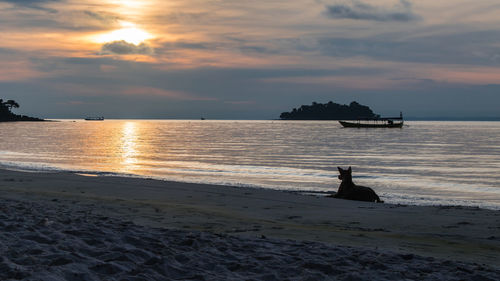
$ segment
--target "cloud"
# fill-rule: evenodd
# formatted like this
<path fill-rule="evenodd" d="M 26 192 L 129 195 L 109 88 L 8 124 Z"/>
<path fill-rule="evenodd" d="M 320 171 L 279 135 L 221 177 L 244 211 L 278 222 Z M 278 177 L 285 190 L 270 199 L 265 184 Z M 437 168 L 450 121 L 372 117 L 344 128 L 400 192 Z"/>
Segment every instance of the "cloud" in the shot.
<path fill-rule="evenodd" d="M 224 101 L 225 104 L 236 105 L 242 105 L 244 106 L 249 105 L 253 105 L 257 103 L 254 101 L 246 100 L 242 100 L 244 101 Z"/>
<path fill-rule="evenodd" d="M 408 22 L 420 19 L 420 16 L 416 15 L 412 10 L 412 4 L 407 0 L 399 0 L 399 3 L 389 9 L 375 6 L 356 0 L 352 0 L 351 5 L 341 4 L 331 5 L 326 7 L 326 13 L 328 17 L 336 19 L 342 19 L 365 20 L 385 22 L 393 21 L 398 22 Z"/>
<path fill-rule="evenodd" d="M 104 44 L 101 49 L 101 54 L 119 54 L 117 55 L 135 54 L 150 55 L 154 54 L 154 50 L 148 45 L 144 43 L 137 45 L 121 40 L 122 41 L 116 41 Z"/>
<path fill-rule="evenodd" d="M 0 0 L 0 2 L 4 2 L 14 4 L 20 6 L 36 6 L 42 4 L 53 2 L 57 2 L 59 0 Z"/>
<path fill-rule="evenodd" d="M 106 24 L 113 24 L 117 22 L 120 18 L 118 16 L 107 13 L 101 12 L 96 12 L 88 10 L 86 10 L 82 12 L 90 18 Z"/>
<path fill-rule="evenodd" d="M 371 58 L 382 61 L 411 62 L 441 64 L 450 64 L 495 66 L 499 66 L 498 55 L 499 51 L 497 38 L 500 36 L 500 31 L 496 30 L 474 31 L 450 31 L 449 34 L 442 33 L 427 35 L 425 31 L 414 30 L 411 37 L 407 36 L 407 33 L 391 33 L 361 38 L 336 37 L 320 38 L 317 41 L 317 47 L 320 52 L 325 55 L 340 58 L 344 58 L 361 56 Z M 466 29 L 462 26 L 457 26 L 457 29 L 461 28 Z"/>
<path fill-rule="evenodd" d="M 178 49 L 185 49 L 204 50 L 212 50 L 217 48 L 217 44 L 212 43 L 208 42 L 194 42 L 181 41 L 177 42 L 167 42 L 163 44 L 163 48 L 167 50 Z"/>
<path fill-rule="evenodd" d="M 114 13 L 102 11 L 79 10 L 79 7 L 66 6 L 62 4 L 54 5 L 59 2 L 51 1 L 22 1 L 18 3 L 11 1 L 13 5 L 9 5 L 4 9 L 0 9 L 0 26 L 5 30 L 9 30 L 9 34 L 15 34 L 19 32 L 34 33 L 35 36 L 45 37 L 41 34 L 50 34 L 63 33 L 67 31 L 79 31 L 83 32 L 88 31 L 102 32 L 105 30 L 111 30 L 119 27 L 120 16 Z M 32 37 L 31 33 L 25 37 Z M 3 2 L 0 0 L 0 7 Z"/>
<path fill-rule="evenodd" d="M 44 3 L 58 1 L 56 0 L 1 0 L 0 2 L 15 3 L 13 4 L 24 5 L 28 5 Z"/>
<path fill-rule="evenodd" d="M 171 13 L 158 15 L 157 18 L 162 21 L 166 19 L 166 22 L 173 24 L 173 23 L 180 24 L 193 23 L 197 23 L 202 19 L 213 17 L 213 13 L 209 12 L 173 12 Z"/>
<path fill-rule="evenodd" d="M 148 96 L 157 96 L 169 98 L 178 100 L 197 101 L 211 101 L 216 99 L 209 97 L 197 96 L 191 93 L 184 91 L 173 90 L 156 88 L 152 87 L 144 86 L 135 86 L 131 87 L 127 86 L 125 90 L 122 91 L 122 94 L 128 95 L 143 96 L 147 95 Z"/>
<path fill-rule="evenodd" d="M 239 47 L 240 50 L 245 53 L 250 53 L 269 54 L 276 54 L 280 53 L 276 50 L 273 50 L 263 46 L 253 45 L 245 45 L 247 46 L 243 46 Z"/>
<path fill-rule="evenodd" d="M 38 10 L 42 10 L 51 13 L 57 13 L 57 10 L 49 8 L 43 7 L 44 4 L 55 2 L 59 2 L 59 0 L 0 0 L 0 2 L 9 3 L 15 5 Z"/>

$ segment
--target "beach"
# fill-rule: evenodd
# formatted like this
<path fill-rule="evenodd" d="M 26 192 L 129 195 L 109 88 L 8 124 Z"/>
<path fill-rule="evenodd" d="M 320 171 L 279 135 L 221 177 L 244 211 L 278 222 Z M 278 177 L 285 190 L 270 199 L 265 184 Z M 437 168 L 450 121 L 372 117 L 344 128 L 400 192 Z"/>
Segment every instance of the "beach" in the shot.
<path fill-rule="evenodd" d="M 159 280 L 166 279 L 227 280 L 362 280 L 407 279 L 452 280 L 456 279 L 494 280 L 500 277 L 500 263 L 497 258 L 500 251 L 500 211 L 456 206 L 411 206 L 351 201 L 264 189 L 172 182 L 140 178 L 87 175 L 61 172 L 57 173 L 34 173 L 0 170 L 1 221 L 0 219 L 2 257 L 0 279 L 54 280 L 59 279 L 86 280 Z"/>

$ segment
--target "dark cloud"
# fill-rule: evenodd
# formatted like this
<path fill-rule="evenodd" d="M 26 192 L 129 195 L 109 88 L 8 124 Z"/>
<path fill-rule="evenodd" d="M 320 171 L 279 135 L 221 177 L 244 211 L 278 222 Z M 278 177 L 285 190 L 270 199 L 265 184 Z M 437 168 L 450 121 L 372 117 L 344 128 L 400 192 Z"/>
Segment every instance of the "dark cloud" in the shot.
<path fill-rule="evenodd" d="M 498 39 L 500 36 L 500 31 L 494 30 L 488 31 L 469 31 L 455 32 L 451 34 L 440 34 L 434 35 L 418 36 L 416 31 L 414 36 L 408 37 L 406 33 L 394 33 L 379 35 L 375 37 L 357 38 L 335 37 L 317 39 L 319 51 L 326 55 L 336 57 L 350 57 L 361 56 L 373 58 L 379 60 L 430 63 L 476 65 L 480 65 L 495 66 L 500 64 L 500 50 L 498 47 Z"/>
<path fill-rule="evenodd" d="M 21 6 L 30 6 L 43 4 L 53 2 L 57 2 L 61 0 L 0 0 L 0 2 L 4 2 L 13 4 Z"/>
<path fill-rule="evenodd" d="M 99 31 L 111 29 L 118 24 L 120 17 L 117 15 L 109 12 L 99 11 L 72 9 L 65 9 L 57 10 L 53 7 L 59 7 L 64 5 L 63 1 L 56 0 L 34 1 L 10 1 L 0 0 L 0 2 L 9 3 L 14 5 L 3 10 L 0 19 L 0 29 L 8 30 L 27 31 L 39 32 L 40 30 L 44 30 L 43 32 L 56 33 L 60 31 L 70 30 L 77 31 Z"/>
<path fill-rule="evenodd" d="M 108 24 L 117 22 L 119 19 L 119 17 L 115 15 L 110 14 L 101 12 L 96 12 L 88 10 L 82 12 L 89 17 L 93 19 L 101 22 L 105 24 Z"/>
<path fill-rule="evenodd" d="M 0 0 L 0 2 L 4 2 L 16 4 L 21 5 L 28 5 L 44 3 L 51 2 L 55 2 L 59 0 Z"/>
<path fill-rule="evenodd" d="M 8 55 L 13 54 L 17 54 L 18 52 L 17 50 L 8 48 L 4 48 L 0 47 L 0 55 L 6 54 Z"/>
<path fill-rule="evenodd" d="M 51 8 L 53 6 L 36 6 L 40 4 L 27 5 L 32 2 L 27 2 L 26 5 L 17 5 L 5 9 L 0 17 L 0 29 L 5 30 L 30 31 L 37 32 L 44 30 L 43 32 L 56 32 L 68 30 L 77 31 L 99 31 L 108 30 L 118 26 L 119 16 L 115 14 L 100 11 L 80 10 L 71 10 L 67 9 L 58 11 Z M 40 2 L 44 4 L 49 2 Z"/>
<path fill-rule="evenodd" d="M 177 42 L 179 43 L 175 43 L 174 46 L 175 48 L 190 49 L 215 49 L 217 46 L 214 44 L 201 42 L 197 43 L 185 42 Z"/>
<path fill-rule="evenodd" d="M 187 50 L 214 50 L 218 48 L 219 44 L 211 42 L 203 42 L 183 41 L 179 41 L 175 42 L 167 42 L 162 44 L 154 49 L 155 54 L 159 56 L 169 56 L 175 51 L 184 49 Z"/>
<path fill-rule="evenodd" d="M 212 50 L 217 48 L 217 44 L 206 42 L 188 42 L 180 41 L 178 42 L 173 42 L 165 43 L 163 47 L 166 49 L 194 49 L 205 50 L 212 49 Z"/>
<path fill-rule="evenodd" d="M 44 8 L 44 4 L 56 2 L 61 2 L 61 0 L 0 0 L 0 2 L 9 3 L 19 6 L 25 7 L 33 9 L 41 10 L 52 13 L 57 13 L 57 10 L 45 7 Z"/>
<path fill-rule="evenodd" d="M 389 21 L 404 22 L 408 22 L 420 19 L 421 18 L 412 11 L 412 4 L 407 0 L 400 0 L 399 4 L 390 9 L 374 6 L 357 0 L 353 0 L 350 5 L 341 4 L 331 5 L 326 7 L 326 14 L 331 18 L 340 19 L 366 20 L 387 22 Z"/>
<path fill-rule="evenodd" d="M 186 49 L 205 50 L 228 49 L 239 49 L 242 53 L 255 54 L 276 54 L 280 53 L 280 50 L 267 47 L 266 46 L 246 44 L 242 39 L 241 41 L 225 42 L 221 41 L 216 43 L 212 42 L 187 42 L 183 41 L 175 42 L 169 42 L 164 44 L 158 51 L 167 51 L 175 49 Z"/>
<path fill-rule="evenodd" d="M 130 54 L 137 54 L 150 55 L 154 54 L 154 50 L 148 45 L 144 43 L 137 45 L 121 40 L 122 41 L 116 41 L 104 44 L 101 49 L 101 54 L 117 54 L 121 55 Z"/>
<path fill-rule="evenodd" d="M 239 47 L 240 50 L 245 53 L 250 53 L 269 54 L 278 54 L 279 52 L 278 50 L 274 50 L 263 46 L 253 45 L 245 45 L 247 46 L 243 46 Z"/>
<path fill-rule="evenodd" d="M 255 44 L 253 45 L 248 43 L 244 40 L 239 40 L 229 39 L 230 42 L 225 41 L 213 42 L 191 42 L 187 41 L 169 42 L 163 44 L 160 48 L 156 49 L 159 53 L 163 51 L 167 52 L 171 50 L 180 49 L 208 50 L 225 49 L 229 49 L 238 50 L 243 53 L 252 54 L 279 54 L 283 52 L 283 49 L 280 50 L 279 46 L 275 48 L 272 43 L 280 44 L 279 40 L 271 41 L 270 46 L 272 47 L 261 45 Z"/>

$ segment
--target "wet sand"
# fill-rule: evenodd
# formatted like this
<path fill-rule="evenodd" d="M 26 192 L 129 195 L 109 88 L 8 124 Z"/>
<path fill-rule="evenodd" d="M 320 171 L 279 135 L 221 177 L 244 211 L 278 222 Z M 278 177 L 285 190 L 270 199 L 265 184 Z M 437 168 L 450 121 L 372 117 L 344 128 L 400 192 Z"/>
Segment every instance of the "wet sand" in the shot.
<path fill-rule="evenodd" d="M 194 184 L 119 177 L 85 176 L 66 173 L 29 173 L 0 170 L 0 197 L 2 201 L 2 241 L 3 261 L 0 267 L 12 277 L 32 278 L 35 272 L 49 280 L 73 272 L 83 280 L 107 277 L 114 279 L 136 277 L 157 279 L 163 277 L 178 278 L 207 279 L 239 279 L 244 276 L 249 278 L 277 280 L 296 276 L 308 276 L 317 280 L 333 278 L 349 278 L 350 273 L 375 275 L 370 279 L 433 278 L 456 276 L 465 279 L 476 276 L 495 279 L 499 277 L 500 231 L 500 212 L 475 208 L 438 206 L 430 207 L 367 203 L 260 189 Z M 34 244 L 16 251 L 15 245 Z M 39 248 L 31 255 L 28 249 Z M 127 256 L 127 246 L 132 253 Z"/>

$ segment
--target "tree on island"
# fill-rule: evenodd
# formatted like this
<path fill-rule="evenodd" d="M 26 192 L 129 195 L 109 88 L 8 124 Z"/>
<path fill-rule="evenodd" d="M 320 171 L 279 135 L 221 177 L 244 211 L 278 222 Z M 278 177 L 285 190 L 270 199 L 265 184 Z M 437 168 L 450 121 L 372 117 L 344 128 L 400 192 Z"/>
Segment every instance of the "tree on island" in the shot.
<path fill-rule="evenodd" d="M 8 100 L 4 102 L 3 99 L 0 99 L 0 122 L 3 121 L 45 121 L 42 119 L 36 118 L 23 115 L 19 115 L 12 113 L 12 109 L 14 108 L 18 108 L 20 107 L 18 103 L 16 101 L 12 100 Z"/>
<path fill-rule="evenodd" d="M 7 107 L 3 100 L 4 99 L 0 99 L 0 113 L 1 115 L 5 115 L 7 112 L 7 115 L 10 111 L 9 107 Z"/>
<path fill-rule="evenodd" d="M 351 120 L 371 118 L 378 118 L 381 116 L 376 114 L 367 106 L 362 105 L 355 101 L 352 102 L 348 105 L 341 105 L 331 101 L 325 104 L 314 102 L 310 105 L 303 105 L 299 108 L 295 108 L 290 112 L 282 112 L 279 119 L 288 120 Z"/>
<path fill-rule="evenodd" d="M 19 108 L 19 104 L 16 101 L 12 100 L 8 100 L 4 102 L 3 99 L 0 99 L 0 110 L 4 112 L 5 111 L 11 112 L 12 110 L 12 108 Z"/>
<path fill-rule="evenodd" d="M 19 104 L 16 101 L 12 100 L 7 100 L 8 101 L 4 102 L 4 105 L 8 107 L 10 112 L 12 109 L 13 108 L 19 108 Z"/>

